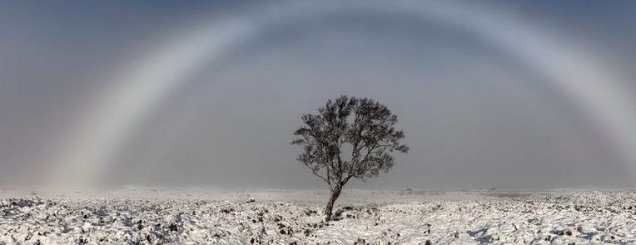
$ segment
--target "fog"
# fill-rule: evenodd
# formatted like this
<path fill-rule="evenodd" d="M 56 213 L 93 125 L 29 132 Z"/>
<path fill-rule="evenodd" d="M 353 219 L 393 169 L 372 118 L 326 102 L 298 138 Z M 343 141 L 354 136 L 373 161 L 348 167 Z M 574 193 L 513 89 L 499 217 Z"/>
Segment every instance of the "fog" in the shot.
<path fill-rule="evenodd" d="M 378 178 L 351 184 L 355 188 L 383 189 L 416 188 L 512 188 L 535 189 L 569 187 L 634 187 L 636 156 L 631 150 L 636 146 L 636 103 L 635 69 L 636 44 L 636 2 L 568 2 L 536 1 L 528 2 L 488 1 L 478 5 L 469 1 L 387 3 L 347 1 L 341 3 L 233 1 L 196 2 L 158 1 L 59 1 L 53 2 L 5 1 L 0 4 L 0 184 L 44 184 L 62 181 L 92 184 L 187 186 L 208 186 L 228 188 L 322 188 L 324 184 L 295 158 L 302 150 L 290 144 L 302 114 L 313 113 L 327 101 L 342 94 L 372 98 L 388 106 L 400 119 L 398 127 L 404 130 L 410 153 L 397 156 L 395 168 Z"/>

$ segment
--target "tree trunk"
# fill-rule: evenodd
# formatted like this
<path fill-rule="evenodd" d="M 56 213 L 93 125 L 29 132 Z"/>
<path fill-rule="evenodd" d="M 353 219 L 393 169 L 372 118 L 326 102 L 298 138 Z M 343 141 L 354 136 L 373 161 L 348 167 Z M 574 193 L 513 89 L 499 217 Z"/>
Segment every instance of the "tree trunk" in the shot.
<path fill-rule="evenodd" d="M 332 213 L 335 201 L 339 196 L 341 192 L 342 187 L 337 187 L 332 190 L 331 189 L 331 193 L 330 198 L 324 211 L 325 215 L 326 215 L 325 220 L 326 221 L 330 221 L 332 217 Z"/>

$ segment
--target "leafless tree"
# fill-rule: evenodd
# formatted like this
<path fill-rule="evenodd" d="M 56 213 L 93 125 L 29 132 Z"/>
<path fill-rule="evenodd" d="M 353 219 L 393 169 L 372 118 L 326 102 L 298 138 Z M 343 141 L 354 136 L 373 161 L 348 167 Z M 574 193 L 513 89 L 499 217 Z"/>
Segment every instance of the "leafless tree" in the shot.
<path fill-rule="evenodd" d="M 395 151 L 407 153 L 409 149 L 405 144 L 401 144 L 400 140 L 404 138 L 404 132 L 393 127 L 398 121 L 398 117 L 392 113 L 387 107 L 371 99 L 350 97 L 344 95 L 334 100 L 328 100 L 325 106 L 318 109 L 318 114 L 306 114 L 301 117 L 304 125 L 293 133 L 297 138 L 291 144 L 303 146 L 303 151 L 296 159 L 301 162 L 326 183 L 330 191 L 330 196 L 324 211 L 327 221 L 331 219 L 333 207 L 343 188 L 353 177 L 364 181 L 369 178 L 376 177 L 381 171 L 387 172 L 394 166 L 394 157 L 390 154 Z"/>

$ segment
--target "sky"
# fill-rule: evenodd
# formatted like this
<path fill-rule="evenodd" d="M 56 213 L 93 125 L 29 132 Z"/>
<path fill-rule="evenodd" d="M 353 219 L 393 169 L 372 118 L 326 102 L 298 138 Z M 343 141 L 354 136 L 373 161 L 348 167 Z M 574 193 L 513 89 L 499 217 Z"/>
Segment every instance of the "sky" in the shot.
<path fill-rule="evenodd" d="M 295 159 L 302 149 L 290 145 L 293 131 L 302 125 L 301 114 L 313 113 L 327 101 L 342 94 L 372 98 L 388 106 L 400 119 L 397 126 L 405 131 L 409 154 L 396 156 L 395 168 L 374 180 L 352 182 L 352 188 L 387 189 L 414 188 L 498 188 L 523 189 L 607 187 L 634 187 L 636 170 L 636 113 L 636 45 L 636 3 L 625 1 L 443 1 L 408 1 L 393 3 L 378 1 L 301 2 L 291 1 L 54 1 L 6 1 L 0 4 L 0 185 L 57 183 L 133 185 L 204 186 L 228 188 L 323 188 L 324 184 Z"/>

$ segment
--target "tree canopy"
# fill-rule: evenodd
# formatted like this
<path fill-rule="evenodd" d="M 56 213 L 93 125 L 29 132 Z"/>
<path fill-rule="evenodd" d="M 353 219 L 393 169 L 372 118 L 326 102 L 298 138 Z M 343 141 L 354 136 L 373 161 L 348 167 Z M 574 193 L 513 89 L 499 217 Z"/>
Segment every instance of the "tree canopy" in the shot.
<path fill-rule="evenodd" d="M 357 178 L 363 180 L 378 176 L 380 172 L 387 172 L 393 167 L 395 160 L 391 154 L 395 151 L 407 153 L 410 148 L 400 142 L 404 137 L 404 131 L 395 129 L 395 125 L 398 121 L 398 117 L 392 113 L 387 107 L 369 98 L 358 98 L 344 95 L 334 100 L 328 100 L 325 106 L 318 109 L 318 114 L 306 114 L 301 117 L 304 125 L 293 133 L 297 138 L 291 144 L 303 146 L 303 151 L 297 159 L 310 169 L 312 173 L 326 182 L 332 193 L 337 192 L 338 196 L 343 186 L 352 178 Z"/>

